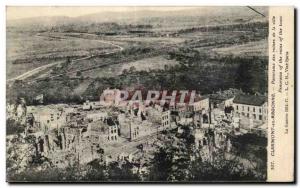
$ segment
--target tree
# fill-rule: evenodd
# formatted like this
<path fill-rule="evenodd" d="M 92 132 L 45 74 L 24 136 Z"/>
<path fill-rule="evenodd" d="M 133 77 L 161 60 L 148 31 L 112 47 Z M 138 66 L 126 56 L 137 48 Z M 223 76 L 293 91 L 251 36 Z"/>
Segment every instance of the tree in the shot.
<path fill-rule="evenodd" d="M 127 161 L 124 162 L 124 163 L 120 165 L 118 162 L 113 162 L 109 164 L 108 169 L 108 181 L 128 181 L 132 182 L 139 181 L 139 177 L 132 172 L 133 165 Z"/>
<path fill-rule="evenodd" d="M 137 69 L 133 66 L 130 67 L 128 72 L 131 73 L 135 72 L 136 70 Z"/>
<path fill-rule="evenodd" d="M 77 71 L 76 74 L 77 77 L 83 76 L 82 75 L 81 71 Z"/>
<path fill-rule="evenodd" d="M 94 160 L 89 163 L 88 163 L 87 167 L 87 171 L 85 176 L 83 177 L 83 181 L 94 181 L 98 182 L 107 181 L 107 179 L 106 166 L 100 163 L 99 160 Z"/>
<path fill-rule="evenodd" d="M 170 174 L 172 169 L 173 163 L 172 164 L 173 157 L 171 154 L 164 149 L 162 148 L 161 147 L 157 153 L 156 152 L 153 159 L 152 166 L 150 169 L 149 176 L 149 181 L 168 181 L 169 177 Z"/>
<path fill-rule="evenodd" d="M 122 74 L 126 75 L 128 72 L 128 70 L 127 69 L 123 69 Z"/>
<path fill-rule="evenodd" d="M 208 161 L 203 161 L 199 158 L 192 162 L 191 169 L 192 179 L 191 177 L 190 181 L 258 181 L 262 181 L 261 177 L 256 176 L 252 170 L 247 169 L 235 159 L 228 160 L 223 157 L 223 155 L 219 155 L 218 158 L 213 161 L 214 162 Z"/>
<path fill-rule="evenodd" d="M 6 124 L 6 135 L 11 135 L 23 133 L 25 129 L 25 126 L 22 125 L 18 122 L 12 119 L 7 119 Z"/>

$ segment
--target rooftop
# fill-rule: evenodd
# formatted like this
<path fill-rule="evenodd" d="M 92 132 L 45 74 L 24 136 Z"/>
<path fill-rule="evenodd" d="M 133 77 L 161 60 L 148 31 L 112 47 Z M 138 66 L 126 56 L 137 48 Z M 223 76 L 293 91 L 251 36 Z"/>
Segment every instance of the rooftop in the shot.
<path fill-rule="evenodd" d="M 264 96 L 252 95 L 237 95 L 234 99 L 233 101 L 234 103 L 250 105 L 256 106 L 260 106 L 264 104 L 267 100 L 268 99 Z"/>

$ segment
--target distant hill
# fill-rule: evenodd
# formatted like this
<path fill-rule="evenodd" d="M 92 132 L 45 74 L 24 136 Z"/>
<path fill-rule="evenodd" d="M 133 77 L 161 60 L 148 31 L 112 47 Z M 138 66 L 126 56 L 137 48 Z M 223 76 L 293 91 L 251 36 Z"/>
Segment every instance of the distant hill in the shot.
<path fill-rule="evenodd" d="M 141 10 L 137 8 L 137 11 L 111 12 L 103 12 L 76 17 L 57 16 L 53 17 L 46 17 L 30 18 L 14 20 L 7 20 L 7 27 L 21 28 L 24 30 L 40 30 L 63 26 L 74 25 L 78 25 L 87 26 L 92 24 L 96 24 L 108 22 L 114 22 L 120 24 L 149 24 L 164 27 L 179 25 L 184 25 L 196 23 L 202 25 L 215 25 L 222 24 L 239 23 L 255 21 L 267 21 L 268 10 L 267 7 L 256 7 L 254 8 L 267 16 L 263 17 L 247 7 L 187 7 L 186 9 L 174 11 L 159 11 Z"/>

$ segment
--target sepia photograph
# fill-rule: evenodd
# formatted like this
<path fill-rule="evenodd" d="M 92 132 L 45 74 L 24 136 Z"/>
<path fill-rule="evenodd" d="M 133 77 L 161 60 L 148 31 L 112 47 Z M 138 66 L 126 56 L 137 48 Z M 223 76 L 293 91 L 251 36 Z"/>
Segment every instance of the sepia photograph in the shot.
<path fill-rule="evenodd" d="M 85 6 L 6 6 L 6 181 L 11 183 L 18 182 L 104 182 L 153 183 L 250 182 L 268 182 L 268 143 L 272 141 L 269 132 L 270 94 L 269 87 L 269 53 L 272 49 L 269 42 L 270 25 L 269 7 L 255 6 L 133 6 L 129 7 Z M 293 57 L 287 54 L 283 60 Z"/>

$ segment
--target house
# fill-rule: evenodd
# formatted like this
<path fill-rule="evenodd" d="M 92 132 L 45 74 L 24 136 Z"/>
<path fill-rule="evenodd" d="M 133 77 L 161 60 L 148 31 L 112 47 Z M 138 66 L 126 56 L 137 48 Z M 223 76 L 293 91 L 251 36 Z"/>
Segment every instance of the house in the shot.
<path fill-rule="evenodd" d="M 100 107 L 100 101 L 91 101 L 87 100 L 87 101 L 83 103 L 82 109 L 84 110 L 88 110 L 99 109 Z"/>
<path fill-rule="evenodd" d="M 108 113 L 106 112 L 105 112 L 93 111 L 95 112 L 87 113 L 86 118 L 89 120 L 95 121 L 99 120 L 103 121 L 108 117 Z"/>
<path fill-rule="evenodd" d="M 211 118 L 212 123 L 217 124 L 219 124 L 226 116 L 224 111 L 218 108 L 214 108 L 216 109 L 213 109 L 211 113 L 212 117 Z"/>
<path fill-rule="evenodd" d="M 161 124 L 163 128 L 167 128 L 171 126 L 170 118 L 171 118 L 170 114 L 171 114 L 169 110 L 165 111 L 163 111 L 161 115 Z"/>
<path fill-rule="evenodd" d="M 39 124 L 39 127 L 44 131 L 61 128 L 62 126 L 66 125 L 67 121 L 67 115 L 63 109 L 64 108 L 60 108 L 57 106 L 53 105 L 50 105 L 46 106 L 38 106 L 34 109 L 33 109 L 31 113 L 35 120 L 35 123 Z"/>
<path fill-rule="evenodd" d="M 125 138 L 130 140 L 131 141 L 135 140 L 144 136 L 150 135 L 151 134 L 157 131 L 157 126 L 156 126 L 151 122 L 148 120 L 144 120 L 140 118 L 137 116 L 131 114 L 127 114 L 123 113 L 118 115 L 118 119 L 120 126 L 120 135 Z"/>
<path fill-rule="evenodd" d="M 179 119 L 178 123 L 184 125 L 188 125 L 193 123 L 194 119 L 194 117 L 193 112 L 187 111 L 182 111 L 184 112 L 179 112 Z"/>
<path fill-rule="evenodd" d="M 130 122 L 129 115 L 124 113 L 122 113 L 118 115 L 118 120 L 120 127 L 120 135 L 121 135 L 126 138 L 129 139 L 130 139 L 130 130 L 131 132 L 130 126 Z"/>
<path fill-rule="evenodd" d="M 107 143 L 117 142 L 119 139 L 118 129 L 118 125 L 116 123 L 112 118 L 108 118 L 107 120 L 103 121 L 99 120 L 95 121 L 89 123 L 87 129 L 87 135 L 89 136 L 90 142 L 94 143 L 109 144 Z"/>
<path fill-rule="evenodd" d="M 187 110 L 188 109 L 188 105 L 185 103 L 176 103 L 175 105 L 175 109 L 172 105 L 171 108 L 171 110 L 175 110 L 179 112 L 182 112 Z"/>
<path fill-rule="evenodd" d="M 67 113 L 66 116 L 66 121 L 67 126 L 72 127 L 78 127 L 82 126 L 88 121 L 85 114 L 83 114 L 78 112 L 74 113 L 76 112 L 70 112 L 72 113 Z"/>
<path fill-rule="evenodd" d="M 213 109 L 214 108 L 223 108 L 228 107 L 233 105 L 234 96 L 228 96 L 224 95 L 212 94 L 210 97 Z"/>
<path fill-rule="evenodd" d="M 224 103 L 225 107 L 229 107 L 234 105 L 233 104 L 234 97 L 229 97 L 231 98 L 226 98 L 224 101 Z"/>
<path fill-rule="evenodd" d="M 197 149 L 201 148 L 204 144 L 204 142 L 206 142 L 205 134 L 205 130 L 203 129 L 201 129 L 197 128 L 197 130 L 196 128 L 194 132 L 195 140 L 195 145 L 196 149 Z"/>
<path fill-rule="evenodd" d="M 156 124 L 160 124 L 162 123 L 161 118 L 162 113 L 163 111 L 162 107 L 158 106 L 160 105 L 155 105 L 154 107 L 150 106 L 146 108 L 145 109 L 145 113 L 146 117 L 154 123 Z"/>
<path fill-rule="evenodd" d="M 196 101 L 189 105 L 189 111 L 198 112 L 204 110 L 208 111 L 210 106 L 210 102 L 208 97 L 204 97 L 202 98 L 196 99 Z"/>
<path fill-rule="evenodd" d="M 243 116 L 244 117 L 250 118 L 254 120 L 259 121 L 265 122 L 267 119 L 267 107 L 268 109 L 267 103 L 267 99 L 265 96 L 251 95 L 239 95 L 235 97 L 233 101 L 234 113 L 239 117 Z"/>
<path fill-rule="evenodd" d="M 196 112 L 193 116 L 193 122 L 195 126 L 199 128 L 202 127 L 209 127 L 210 121 L 210 114 L 204 111 L 202 112 Z"/>
<path fill-rule="evenodd" d="M 108 129 L 108 137 L 107 135 L 108 141 L 113 142 L 117 141 L 119 140 L 118 125 L 111 119 L 107 119 Z"/>

